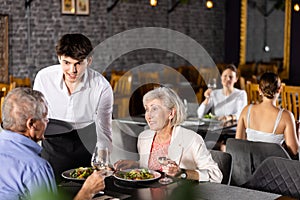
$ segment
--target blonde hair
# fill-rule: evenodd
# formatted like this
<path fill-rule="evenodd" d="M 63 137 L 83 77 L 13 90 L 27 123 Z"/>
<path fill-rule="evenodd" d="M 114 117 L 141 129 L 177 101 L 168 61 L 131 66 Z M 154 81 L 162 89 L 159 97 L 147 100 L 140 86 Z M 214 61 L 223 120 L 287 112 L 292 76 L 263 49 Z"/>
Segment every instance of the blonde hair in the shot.
<path fill-rule="evenodd" d="M 175 91 L 169 88 L 165 87 L 158 87 L 146 93 L 143 98 L 143 101 L 144 107 L 146 103 L 155 99 L 160 99 L 163 104 L 166 107 L 171 110 L 171 109 L 175 109 L 175 113 L 174 117 L 171 121 L 171 125 L 174 126 L 180 125 L 186 118 L 186 114 L 185 107 L 181 99 L 176 93 Z"/>

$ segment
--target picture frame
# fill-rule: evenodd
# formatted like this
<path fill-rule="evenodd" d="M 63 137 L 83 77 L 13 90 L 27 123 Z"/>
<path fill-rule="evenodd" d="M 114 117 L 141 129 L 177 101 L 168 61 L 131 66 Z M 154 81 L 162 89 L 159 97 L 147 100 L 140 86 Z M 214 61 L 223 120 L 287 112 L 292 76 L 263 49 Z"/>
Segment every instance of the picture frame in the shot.
<path fill-rule="evenodd" d="M 90 13 L 89 8 L 90 10 L 89 5 L 89 0 L 76 0 L 76 14 L 81 15 L 89 15 L 89 11 Z"/>
<path fill-rule="evenodd" d="M 8 58 L 9 52 L 9 19 L 8 15 L 4 15 L 0 14 L 0 74 L 1 74 L 0 78 L 0 82 L 7 83 L 9 80 L 9 56 Z"/>
<path fill-rule="evenodd" d="M 64 14 L 75 14 L 75 0 L 61 0 L 61 13 Z"/>

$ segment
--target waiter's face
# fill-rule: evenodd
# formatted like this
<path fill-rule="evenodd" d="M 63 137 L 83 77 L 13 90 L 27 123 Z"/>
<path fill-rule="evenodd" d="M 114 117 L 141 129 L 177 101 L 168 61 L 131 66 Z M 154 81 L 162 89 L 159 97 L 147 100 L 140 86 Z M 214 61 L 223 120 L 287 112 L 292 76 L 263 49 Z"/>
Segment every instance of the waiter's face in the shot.
<path fill-rule="evenodd" d="M 65 56 L 60 56 L 58 57 L 61 64 L 64 76 L 64 80 L 71 83 L 80 82 L 84 74 L 86 68 L 90 65 L 91 61 L 91 58 L 87 58 L 81 61 L 73 59 L 73 58 Z"/>

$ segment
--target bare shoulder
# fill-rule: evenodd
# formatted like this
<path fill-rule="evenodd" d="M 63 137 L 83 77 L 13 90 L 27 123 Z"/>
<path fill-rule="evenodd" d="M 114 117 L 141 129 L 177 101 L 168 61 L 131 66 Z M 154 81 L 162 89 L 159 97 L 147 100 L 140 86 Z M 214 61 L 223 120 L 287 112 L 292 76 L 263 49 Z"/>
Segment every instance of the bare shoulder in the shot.
<path fill-rule="evenodd" d="M 246 105 L 243 109 L 242 112 L 247 112 L 251 104 Z"/>
<path fill-rule="evenodd" d="M 288 110 L 284 109 L 282 113 L 282 119 L 286 120 L 290 120 L 295 121 L 295 119 L 293 113 Z"/>
<path fill-rule="evenodd" d="M 239 119 L 245 119 L 246 116 L 248 112 L 249 105 L 246 105 L 242 110 L 240 114 Z"/>

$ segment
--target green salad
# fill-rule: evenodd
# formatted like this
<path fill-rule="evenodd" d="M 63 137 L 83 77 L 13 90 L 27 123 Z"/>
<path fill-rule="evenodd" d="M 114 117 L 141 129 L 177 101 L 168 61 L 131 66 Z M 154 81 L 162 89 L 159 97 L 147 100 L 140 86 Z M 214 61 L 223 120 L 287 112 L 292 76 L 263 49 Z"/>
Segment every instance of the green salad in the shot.
<path fill-rule="evenodd" d="M 154 175 L 147 170 L 149 169 L 134 169 L 128 172 L 126 172 L 120 171 L 117 175 L 118 177 L 129 180 L 145 180 L 154 178 Z"/>
<path fill-rule="evenodd" d="M 216 116 L 211 113 L 207 114 L 206 115 L 205 113 L 204 118 L 211 119 L 216 119 Z"/>
<path fill-rule="evenodd" d="M 75 169 L 70 173 L 70 177 L 79 179 L 83 179 L 84 177 L 84 179 L 91 175 L 93 172 L 93 168 L 91 167 L 80 167 Z"/>

